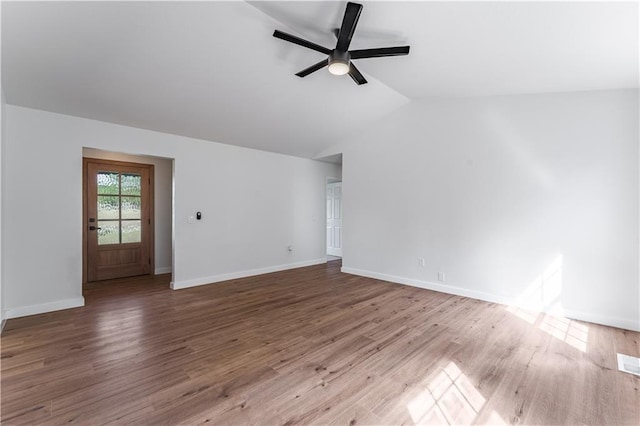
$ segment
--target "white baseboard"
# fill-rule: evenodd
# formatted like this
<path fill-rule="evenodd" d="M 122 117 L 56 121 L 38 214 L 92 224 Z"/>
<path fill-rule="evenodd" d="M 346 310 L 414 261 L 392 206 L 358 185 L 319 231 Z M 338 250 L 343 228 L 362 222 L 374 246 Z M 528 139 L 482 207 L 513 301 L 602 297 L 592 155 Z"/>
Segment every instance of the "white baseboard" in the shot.
<path fill-rule="evenodd" d="M 622 318 L 604 316 L 596 314 L 590 313 L 567 309 L 565 307 L 564 312 L 564 316 L 568 318 L 593 323 L 640 332 L 640 321 L 634 321 Z"/>
<path fill-rule="evenodd" d="M 3 331 L 6 323 L 6 319 L 2 319 L 0 323 L 0 335 Z"/>
<path fill-rule="evenodd" d="M 154 273 L 156 275 L 171 273 L 172 271 L 172 267 L 170 266 L 168 267 L 159 267 L 155 268 Z"/>
<path fill-rule="evenodd" d="M 510 298 L 472 290 L 436 283 L 403 277 L 347 267 L 342 267 L 341 272 L 385 281 L 400 284 L 461 296 L 504 305 L 516 307 L 521 307 L 521 301 L 514 298 Z M 562 310 L 565 317 L 572 319 L 604 325 L 635 331 L 640 331 L 640 324 L 636 321 L 621 318 L 611 317 L 571 310 L 566 308 Z"/>
<path fill-rule="evenodd" d="M 309 266 L 326 263 L 327 261 L 326 257 L 324 258 L 298 262 L 289 264 L 279 265 L 249 270 L 211 276 L 188 280 L 171 282 L 171 288 L 175 290 L 183 289 L 203 285 L 211 284 L 229 280 L 242 278 L 269 273 Z"/>
<path fill-rule="evenodd" d="M 84 297 L 79 297 L 77 298 L 60 300 L 58 301 L 35 305 L 31 305 L 7 309 L 5 312 L 5 318 L 8 319 L 44 313 L 60 310 L 80 307 L 84 306 Z"/>
<path fill-rule="evenodd" d="M 346 267 L 342 267 L 341 272 L 390 282 L 400 284 L 446 293 L 485 301 L 495 303 L 509 305 L 510 301 L 506 298 L 494 295 L 488 293 L 475 291 L 453 286 L 446 285 L 427 281 L 414 279 L 381 273 L 354 268 Z"/>

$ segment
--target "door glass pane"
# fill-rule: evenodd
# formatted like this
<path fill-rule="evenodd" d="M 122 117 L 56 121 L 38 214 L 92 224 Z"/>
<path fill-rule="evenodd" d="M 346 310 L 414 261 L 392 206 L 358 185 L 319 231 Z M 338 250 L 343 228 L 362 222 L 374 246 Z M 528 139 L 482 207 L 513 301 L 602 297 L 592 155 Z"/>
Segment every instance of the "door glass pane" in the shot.
<path fill-rule="evenodd" d="M 119 194 L 119 174 L 116 172 L 99 172 L 97 175 L 97 188 L 98 194 Z"/>
<path fill-rule="evenodd" d="M 122 220 L 122 243 L 134 243 L 141 242 L 141 220 Z"/>
<path fill-rule="evenodd" d="M 119 221 L 98 221 L 98 227 L 101 228 L 97 230 L 98 236 L 98 245 L 115 244 L 119 244 Z"/>
<path fill-rule="evenodd" d="M 136 174 L 127 174 L 123 173 L 121 177 L 122 187 L 122 195 L 141 195 L 141 176 Z"/>
<path fill-rule="evenodd" d="M 110 196 L 98 195 L 98 207 L 97 209 L 98 219 L 119 219 L 119 201 L 120 197 L 116 196 Z"/>
<path fill-rule="evenodd" d="M 141 219 L 141 197 L 126 197 L 121 197 L 122 203 L 122 219 Z"/>

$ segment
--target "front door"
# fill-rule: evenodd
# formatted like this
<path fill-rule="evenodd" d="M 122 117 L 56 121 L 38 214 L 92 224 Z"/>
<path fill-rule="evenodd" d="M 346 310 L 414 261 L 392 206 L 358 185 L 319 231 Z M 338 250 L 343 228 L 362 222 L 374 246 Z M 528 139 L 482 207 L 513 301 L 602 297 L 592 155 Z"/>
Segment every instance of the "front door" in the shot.
<path fill-rule="evenodd" d="M 327 184 L 327 254 L 335 256 L 342 256 L 342 182 L 333 183 Z"/>
<path fill-rule="evenodd" d="M 84 159 L 85 181 L 85 208 L 86 276 L 87 282 L 147 274 L 151 272 L 152 261 L 151 202 L 153 165 L 149 165 L 90 159 Z"/>

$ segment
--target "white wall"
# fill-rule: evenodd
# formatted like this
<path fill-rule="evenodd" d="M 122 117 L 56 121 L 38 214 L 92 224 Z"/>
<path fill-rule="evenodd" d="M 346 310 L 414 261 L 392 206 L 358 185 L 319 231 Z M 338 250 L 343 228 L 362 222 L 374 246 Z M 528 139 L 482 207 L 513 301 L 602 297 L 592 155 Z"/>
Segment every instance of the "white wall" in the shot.
<path fill-rule="evenodd" d="M 12 317 L 81 305 L 83 301 L 81 291 L 82 179 L 82 147 L 87 146 L 103 150 L 174 158 L 174 227 L 173 286 L 179 288 L 239 276 L 321 262 L 325 261 L 324 230 L 325 177 L 339 174 L 339 168 L 329 164 L 292 157 L 19 107 L 7 105 L 6 179 L 10 184 L 3 195 L 5 207 L 5 243 L 12 249 L 5 253 L 5 300 L 8 316 Z M 203 212 L 203 221 L 188 225 L 186 218 L 197 211 Z M 293 245 L 294 251 L 287 252 L 287 245 Z"/>
<path fill-rule="evenodd" d="M 6 183 L 5 174 L 5 156 L 6 134 L 6 114 L 5 107 L 6 103 L 2 84 L 2 70 L 1 59 L 2 55 L 0 55 L 0 143 L 0 333 L 3 329 L 5 324 L 6 315 L 5 311 L 4 270 L 4 252 L 6 248 L 3 231 L 4 227 L 4 208 L 5 204 L 3 200 L 4 196 Z M 0 22 L 2 18 L 2 5 L 0 5 Z"/>
<path fill-rule="evenodd" d="M 2 232 L 4 228 L 4 218 L 3 211 L 5 205 L 3 201 L 4 189 L 6 182 L 4 178 L 5 169 L 4 164 L 5 157 L 4 153 L 5 149 L 6 137 L 5 108 L 6 103 L 5 101 L 4 92 L 0 86 L 0 94 L 1 98 L 0 105 L 0 184 L 0 332 L 4 326 L 5 316 L 4 280 L 4 270 L 2 265 L 4 264 L 4 236 Z"/>
<path fill-rule="evenodd" d="M 83 148 L 83 157 L 119 161 L 134 162 L 154 165 L 154 240 L 155 262 L 155 273 L 158 274 L 171 272 L 172 262 L 172 197 L 173 163 L 171 159 L 149 156 L 144 156 L 112 152 L 90 148 Z"/>
<path fill-rule="evenodd" d="M 494 301 L 561 312 L 571 317 L 640 331 L 638 218 L 639 214 L 638 90 L 608 91 L 447 100 L 416 101 L 376 125 L 343 149 L 344 236 L 343 271 Z M 438 272 L 445 272 L 445 282 L 438 281 Z M 418 258 L 425 258 L 425 267 L 418 266 Z"/>

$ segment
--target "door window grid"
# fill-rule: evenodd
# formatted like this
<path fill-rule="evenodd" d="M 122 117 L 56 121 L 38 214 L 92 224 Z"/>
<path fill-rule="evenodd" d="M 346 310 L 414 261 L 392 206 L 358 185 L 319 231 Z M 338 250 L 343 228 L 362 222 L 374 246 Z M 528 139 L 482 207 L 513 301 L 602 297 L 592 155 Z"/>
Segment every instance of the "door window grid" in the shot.
<path fill-rule="evenodd" d="M 105 171 L 99 171 L 97 177 L 98 245 L 130 243 L 141 243 L 141 175 L 133 173 L 124 173 Z"/>

